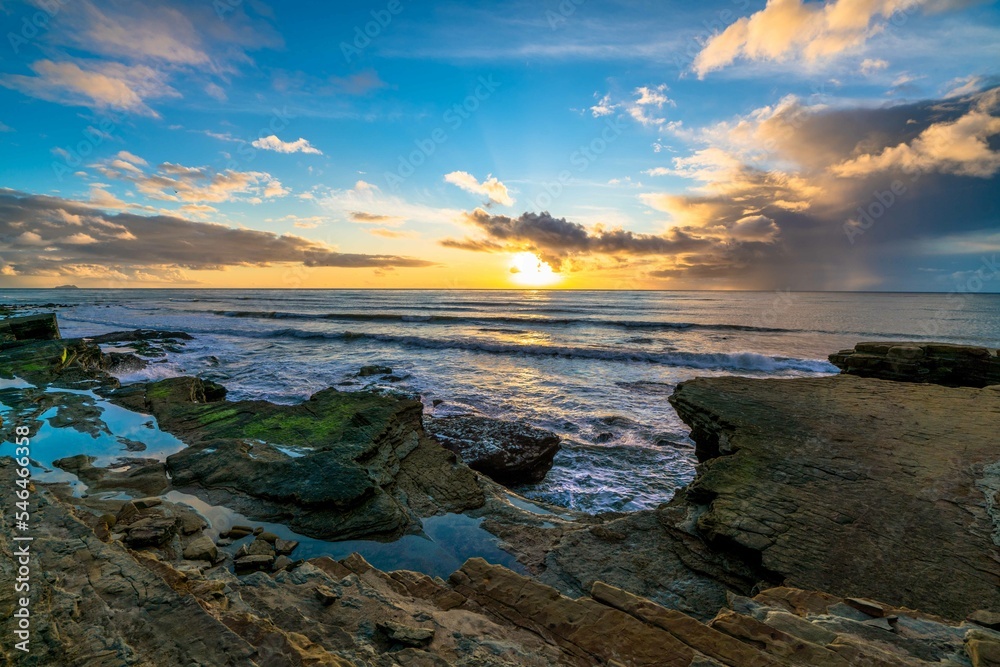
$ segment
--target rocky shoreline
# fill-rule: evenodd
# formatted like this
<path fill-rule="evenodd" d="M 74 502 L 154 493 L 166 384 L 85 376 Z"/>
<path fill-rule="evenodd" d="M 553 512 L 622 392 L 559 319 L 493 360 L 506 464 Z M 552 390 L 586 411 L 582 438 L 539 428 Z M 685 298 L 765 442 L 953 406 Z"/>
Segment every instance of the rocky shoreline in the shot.
<path fill-rule="evenodd" d="M 62 340 L 35 321 L 0 346 L 0 402 L 9 407 L 1 428 L 8 444 L 16 421 L 37 434 L 45 421 L 90 437 L 111 432 L 97 401 L 149 417 L 180 445 L 164 451 L 127 440 L 113 466 L 81 451 L 51 463 L 88 486 L 84 495 L 65 483 L 34 484 L 36 530 L 33 653 L 27 662 L 5 644 L 3 658 L 12 664 L 149 665 L 729 665 L 995 665 L 1000 663 L 1000 453 L 994 434 L 1000 421 L 1000 385 L 991 381 L 996 352 L 912 344 L 864 344 L 837 357 L 847 374 L 817 379 L 766 380 L 732 377 L 696 379 L 679 385 L 669 401 L 692 430 L 699 462 L 695 482 L 656 510 L 594 516 L 524 501 L 502 485 L 544 476 L 559 445 L 545 434 L 517 425 L 463 418 L 424 423 L 420 402 L 381 394 L 324 390 L 298 406 L 227 400 L 224 387 L 195 377 L 121 386 L 110 372 L 150 361 L 162 345 L 183 345 L 183 332 L 125 332 L 93 340 Z M 519 572 L 473 557 L 446 579 L 406 570 L 383 572 L 361 558 L 301 557 L 302 547 L 260 525 L 281 525 L 315 540 L 384 540 L 422 534 L 429 519 L 452 515 L 472 518 L 518 560 Z M 0 517 L 0 624 L 9 635 L 14 604 L 10 511 Z M 238 512 L 248 523 L 219 526 L 179 497 Z M 16 466 L 1 458 L 0 479 L 10 489 Z M 111 343 L 128 343 L 129 351 L 103 351 Z"/>

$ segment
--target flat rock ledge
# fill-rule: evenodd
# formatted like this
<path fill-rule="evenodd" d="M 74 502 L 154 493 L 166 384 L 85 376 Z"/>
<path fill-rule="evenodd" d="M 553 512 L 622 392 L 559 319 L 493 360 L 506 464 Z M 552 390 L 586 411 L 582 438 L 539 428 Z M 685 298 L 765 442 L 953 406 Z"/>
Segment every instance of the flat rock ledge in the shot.
<path fill-rule="evenodd" d="M 671 401 L 692 431 L 701 465 L 683 500 L 693 511 L 695 530 L 715 549 L 743 555 L 745 562 L 757 564 L 769 582 L 824 591 L 843 596 L 868 596 L 959 620 L 977 609 L 1000 610 L 1000 448 L 996 437 L 1000 418 L 1000 386 L 974 390 L 843 376 L 774 380 L 728 377 L 696 379 L 679 385 Z"/>
<path fill-rule="evenodd" d="M 905 382 L 932 383 L 955 387 L 981 387 L 1000 384 L 1000 350 L 978 347 L 936 343 L 888 342 L 858 343 L 854 348 L 830 355 L 829 360 L 846 374 Z"/>

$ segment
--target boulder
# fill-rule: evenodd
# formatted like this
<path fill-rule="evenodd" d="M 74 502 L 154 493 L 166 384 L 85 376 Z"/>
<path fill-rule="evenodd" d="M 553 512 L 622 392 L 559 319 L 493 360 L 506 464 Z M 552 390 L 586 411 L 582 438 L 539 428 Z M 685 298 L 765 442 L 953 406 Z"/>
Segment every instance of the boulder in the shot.
<path fill-rule="evenodd" d="M 140 519 L 129 525 L 124 540 L 129 547 L 135 549 L 164 546 L 176 535 L 177 521 L 174 517 L 158 516 L 149 516 Z"/>
<path fill-rule="evenodd" d="M 426 428 L 444 447 L 454 452 L 470 467 L 505 485 L 517 485 L 541 481 L 552 467 L 554 458 L 560 447 L 560 439 L 555 434 L 517 422 L 504 421 L 478 416 L 459 416 L 427 420 Z"/>
<path fill-rule="evenodd" d="M 189 543 L 183 550 L 183 557 L 188 560 L 201 561 L 207 561 L 214 564 L 218 559 L 218 550 L 212 539 L 206 535 L 201 535 Z"/>

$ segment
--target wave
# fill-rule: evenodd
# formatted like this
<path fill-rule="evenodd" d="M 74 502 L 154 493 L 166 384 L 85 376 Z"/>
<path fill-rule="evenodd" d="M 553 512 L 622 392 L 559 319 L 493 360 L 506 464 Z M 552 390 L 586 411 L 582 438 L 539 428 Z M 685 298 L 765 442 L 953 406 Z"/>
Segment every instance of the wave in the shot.
<path fill-rule="evenodd" d="M 318 314 L 282 311 L 249 311 L 216 310 L 208 312 L 218 316 L 236 318 L 267 319 L 320 320 L 371 322 L 389 322 L 427 324 L 482 324 L 497 323 L 518 325 L 563 326 L 599 326 L 632 329 L 672 331 L 699 330 L 757 332 L 764 333 L 796 333 L 804 330 L 735 324 L 618 320 L 583 318 L 563 318 L 516 316 L 505 316 L 409 315 L 390 313 L 326 313 Z"/>
<path fill-rule="evenodd" d="M 443 339 L 385 334 L 350 332 L 331 333 L 293 329 L 282 329 L 257 334 L 266 338 L 294 338 L 306 340 L 370 341 L 400 345 L 413 348 L 461 350 L 488 354 L 513 355 L 646 363 L 707 370 L 741 371 L 767 373 L 790 371 L 814 373 L 835 373 L 839 370 L 830 363 L 820 360 L 769 356 L 751 352 L 721 353 L 702 353 L 678 351 L 656 353 L 639 350 L 546 345 L 522 345 L 470 339 Z"/>

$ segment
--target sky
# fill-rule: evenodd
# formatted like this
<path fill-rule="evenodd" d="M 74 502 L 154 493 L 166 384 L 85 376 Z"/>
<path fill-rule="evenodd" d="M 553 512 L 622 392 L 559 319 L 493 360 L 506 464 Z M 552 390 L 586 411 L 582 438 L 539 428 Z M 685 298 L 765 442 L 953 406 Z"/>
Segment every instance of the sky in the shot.
<path fill-rule="evenodd" d="M 351 2 L 0 0 L 0 287 L 488 288 L 1000 291 L 1000 5 L 968 0 L 710 0 L 705 2 L 564 0 L 477 2 L 386 0 Z"/>

